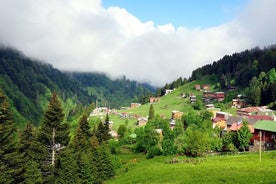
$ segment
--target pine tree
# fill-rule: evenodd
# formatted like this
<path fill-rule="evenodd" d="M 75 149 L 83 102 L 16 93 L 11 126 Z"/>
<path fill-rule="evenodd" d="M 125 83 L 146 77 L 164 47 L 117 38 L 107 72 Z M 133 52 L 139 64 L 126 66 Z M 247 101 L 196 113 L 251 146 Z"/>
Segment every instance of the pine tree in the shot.
<path fill-rule="evenodd" d="M 20 177 L 22 170 L 23 169 L 18 168 L 18 164 L 20 161 L 17 154 L 16 136 L 16 128 L 12 118 L 12 115 L 10 110 L 10 106 L 8 102 L 7 98 L 3 93 L 1 89 L 0 90 L 0 180 L 1 178 L 0 183 L 12 183 L 21 182 L 21 178 Z"/>
<path fill-rule="evenodd" d="M 111 137 L 111 135 L 109 133 L 109 117 L 107 113 L 105 120 L 105 122 L 100 122 L 97 129 L 96 134 L 98 140 L 101 145 L 104 142 L 108 141 Z"/>
<path fill-rule="evenodd" d="M 109 116 L 107 112 L 104 125 L 104 140 L 107 141 L 110 139 L 111 139 L 111 135 L 109 133 L 110 129 L 109 128 Z"/>
<path fill-rule="evenodd" d="M 44 159 L 46 155 L 47 151 L 43 145 L 39 142 L 38 143 L 37 138 L 34 133 L 32 125 L 28 122 L 25 128 L 22 132 L 19 137 L 20 138 L 19 143 L 19 147 L 18 151 L 20 156 L 23 161 L 24 159 L 24 165 L 23 163 L 22 167 L 24 170 L 23 174 L 24 176 L 25 183 L 42 183 L 42 175 L 40 171 L 41 169 L 40 165 Z"/>
<path fill-rule="evenodd" d="M 149 110 L 149 115 L 148 120 L 153 120 L 155 115 L 154 114 L 154 109 L 153 104 L 151 104 Z"/>
<path fill-rule="evenodd" d="M 92 135 L 90 131 L 90 126 L 87 120 L 87 115 L 83 115 L 79 121 L 76 134 L 74 138 L 73 147 L 77 150 L 87 149 L 87 146 L 88 148 L 90 144 L 90 140 L 92 136 Z"/>
<path fill-rule="evenodd" d="M 46 147 L 50 150 L 49 155 L 44 160 L 48 163 L 45 165 L 45 169 L 44 174 L 45 172 L 48 177 L 49 173 L 52 175 L 48 178 L 48 182 L 54 182 L 54 167 L 56 156 L 56 151 L 57 151 L 63 148 L 68 145 L 69 139 L 69 128 L 67 124 L 61 122 L 63 122 L 64 115 L 62 107 L 57 95 L 54 92 L 48 106 L 44 114 L 42 125 L 41 125 L 38 137 L 39 141 Z"/>

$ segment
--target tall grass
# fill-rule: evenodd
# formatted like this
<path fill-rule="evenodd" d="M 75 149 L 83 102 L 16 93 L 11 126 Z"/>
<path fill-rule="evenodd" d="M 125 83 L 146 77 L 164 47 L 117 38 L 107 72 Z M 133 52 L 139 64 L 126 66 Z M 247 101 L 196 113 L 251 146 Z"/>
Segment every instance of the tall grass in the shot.
<path fill-rule="evenodd" d="M 152 184 L 163 183 L 247 183 L 276 183 L 276 151 L 263 153 L 262 161 L 260 163 L 258 153 L 250 153 L 231 155 L 215 156 L 200 158 L 190 158 L 182 157 L 178 158 L 181 162 L 173 164 L 168 164 L 167 160 L 171 158 L 167 157 L 157 157 L 151 160 L 147 160 L 140 158 L 136 159 L 134 164 L 132 158 L 129 162 L 125 163 L 121 173 L 120 173 L 113 179 L 107 182 L 108 184 L 125 183 L 148 183 Z"/>

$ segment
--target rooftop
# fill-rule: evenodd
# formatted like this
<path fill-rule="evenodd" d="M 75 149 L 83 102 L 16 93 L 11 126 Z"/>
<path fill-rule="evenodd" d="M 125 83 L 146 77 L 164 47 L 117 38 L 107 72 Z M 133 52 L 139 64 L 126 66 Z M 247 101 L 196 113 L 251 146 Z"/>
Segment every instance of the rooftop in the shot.
<path fill-rule="evenodd" d="M 255 129 L 268 131 L 272 132 L 276 132 L 276 121 L 264 120 L 259 120 L 254 126 Z"/>

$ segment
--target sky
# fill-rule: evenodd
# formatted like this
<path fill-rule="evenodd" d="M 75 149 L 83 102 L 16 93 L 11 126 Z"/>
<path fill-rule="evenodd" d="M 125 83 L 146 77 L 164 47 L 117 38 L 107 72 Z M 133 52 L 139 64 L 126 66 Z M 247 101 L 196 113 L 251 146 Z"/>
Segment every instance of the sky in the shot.
<path fill-rule="evenodd" d="M 124 76 L 130 79 L 148 83 L 159 87 L 180 77 L 189 78 L 193 70 L 204 65 L 212 63 L 227 55 L 253 48 L 257 46 L 262 47 L 276 44 L 276 10 L 276 0 L 189 0 L 78 0 L 0 0 L 0 41 L 1 45 L 13 47 L 21 51 L 30 57 L 44 61 L 63 71 L 102 72 L 113 78 Z"/>

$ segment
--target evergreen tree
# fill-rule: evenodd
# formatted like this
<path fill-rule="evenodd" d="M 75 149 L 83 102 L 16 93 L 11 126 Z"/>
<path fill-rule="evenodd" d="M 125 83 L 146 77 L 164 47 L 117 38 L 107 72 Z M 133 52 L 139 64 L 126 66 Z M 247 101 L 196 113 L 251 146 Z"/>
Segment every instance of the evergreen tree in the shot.
<path fill-rule="evenodd" d="M 0 183 L 17 183 L 22 181 L 22 177 L 21 179 L 20 177 L 22 170 L 23 169 L 20 169 L 18 164 L 20 160 L 19 159 L 17 153 L 16 136 L 15 138 L 16 130 L 15 125 L 12 118 L 13 118 L 10 110 L 10 106 L 8 102 L 7 98 L 3 93 L 1 89 L 0 90 L 0 180 L 1 178 Z"/>
<path fill-rule="evenodd" d="M 107 113 L 105 120 L 105 122 L 100 122 L 98 125 L 97 131 L 96 132 L 96 136 L 100 144 L 103 144 L 101 143 L 105 142 L 111 138 L 111 135 L 109 133 L 109 117 Z"/>
<path fill-rule="evenodd" d="M 76 134 L 74 138 L 74 145 L 73 145 L 76 150 L 80 150 L 79 151 L 83 149 L 87 149 L 88 146 L 89 148 L 90 143 L 90 139 L 92 135 L 90 131 L 90 126 L 87 120 L 87 115 L 83 115 L 79 121 Z"/>
<path fill-rule="evenodd" d="M 25 183 L 42 183 L 42 176 L 40 170 L 40 165 L 44 159 L 46 155 L 46 151 L 47 151 L 43 145 L 39 142 L 38 143 L 37 138 L 34 133 L 32 125 L 29 123 L 27 123 L 25 128 L 20 135 L 19 145 L 19 149 L 18 151 L 20 156 L 23 161 L 24 159 L 24 163 L 22 167 L 24 168 L 24 175 Z"/>
<path fill-rule="evenodd" d="M 153 120 L 155 116 L 154 113 L 154 109 L 153 104 L 151 104 L 149 110 L 149 115 L 148 120 Z"/>
<path fill-rule="evenodd" d="M 109 116 L 107 112 L 104 125 L 104 140 L 107 141 L 110 139 L 111 139 L 111 135 L 108 133 L 110 132 L 109 125 Z"/>
<path fill-rule="evenodd" d="M 48 182 L 54 182 L 55 177 L 54 176 L 54 167 L 56 156 L 56 151 L 57 151 L 63 148 L 68 145 L 69 139 L 69 128 L 67 124 L 61 122 L 63 122 L 64 115 L 62 107 L 57 95 L 54 92 L 48 106 L 44 114 L 42 125 L 41 125 L 38 138 L 41 143 L 50 150 L 50 154 L 46 158 L 45 156 L 45 161 L 49 163 L 45 165 L 45 173 L 50 173 L 51 175 L 52 176 L 48 177 Z M 50 156 L 50 161 L 49 159 Z"/>

